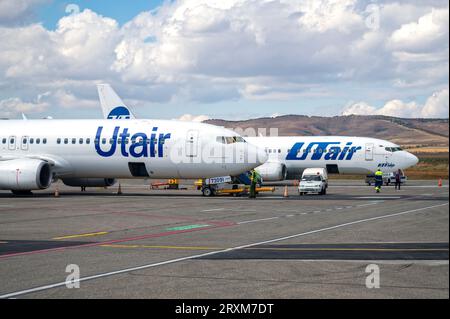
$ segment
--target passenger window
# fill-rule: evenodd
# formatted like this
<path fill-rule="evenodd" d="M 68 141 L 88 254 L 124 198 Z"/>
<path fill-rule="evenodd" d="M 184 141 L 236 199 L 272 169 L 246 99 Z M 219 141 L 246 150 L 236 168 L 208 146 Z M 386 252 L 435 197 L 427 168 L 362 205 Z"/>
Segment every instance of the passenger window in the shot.
<path fill-rule="evenodd" d="M 57 138 L 57 144 L 61 144 L 61 138 Z"/>
<path fill-rule="evenodd" d="M 22 144 L 27 144 L 27 140 L 28 139 L 24 138 L 23 137 Z"/>
<path fill-rule="evenodd" d="M 64 144 L 68 144 L 68 138 L 65 138 L 64 140 Z"/>
<path fill-rule="evenodd" d="M 47 139 L 45 137 L 43 140 L 43 144 L 47 144 Z"/>
<path fill-rule="evenodd" d="M 83 144 L 83 138 L 80 138 L 79 140 L 79 144 Z"/>
<path fill-rule="evenodd" d="M 6 144 L 7 139 L 5 138 L 3 138 L 2 143 L 5 144 Z"/>
<path fill-rule="evenodd" d="M 72 144 L 76 144 L 77 143 L 77 139 L 76 138 L 72 138 Z"/>
<path fill-rule="evenodd" d="M 34 144 L 34 138 L 30 138 L 29 142 L 30 144 Z"/>
<path fill-rule="evenodd" d="M 86 144 L 90 144 L 90 138 L 87 138 L 86 140 Z"/>
<path fill-rule="evenodd" d="M 40 144 L 40 138 L 37 138 L 36 140 L 36 144 Z"/>
<path fill-rule="evenodd" d="M 106 138 L 102 138 L 102 144 L 106 144 Z"/>

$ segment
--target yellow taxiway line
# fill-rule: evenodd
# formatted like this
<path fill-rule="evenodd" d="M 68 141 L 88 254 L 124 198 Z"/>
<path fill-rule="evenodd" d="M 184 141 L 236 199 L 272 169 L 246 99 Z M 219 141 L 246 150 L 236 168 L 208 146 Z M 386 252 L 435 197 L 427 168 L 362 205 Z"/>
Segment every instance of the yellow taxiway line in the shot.
<path fill-rule="evenodd" d="M 86 237 L 97 236 L 101 235 L 108 234 L 108 232 L 97 232 L 93 233 L 79 234 L 65 236 L 52 238 L 54 240 L 69 239 L 73 238 Z"/>

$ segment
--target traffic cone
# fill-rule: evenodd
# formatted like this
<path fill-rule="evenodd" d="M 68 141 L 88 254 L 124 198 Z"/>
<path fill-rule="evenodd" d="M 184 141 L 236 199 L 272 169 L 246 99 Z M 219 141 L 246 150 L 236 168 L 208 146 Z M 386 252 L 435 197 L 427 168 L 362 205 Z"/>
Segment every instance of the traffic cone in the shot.
<path fill-rule="evenodd" d="M 119 185 L 117 195 L 122 195 L 123 193 L 122 192 L 121 183 L 119 183 Z"/>
<path fill-rule="evenodd" d="M 288 186 L 286 185 L 284 189 L 284 192 L 283 197 L 286 197 L 284 198 L 289 197 L 288 192 Z"/>
<path fill-rule="evenodd" d="M 442 179 L 440 178 L 438 182 L 438 187 L 442 187 Z"/>
<path fill-rule="evenodd" d="M 55 191 L 54 196 L 55 197 L 60 197 L 59 189 L 57 185 Z"/>

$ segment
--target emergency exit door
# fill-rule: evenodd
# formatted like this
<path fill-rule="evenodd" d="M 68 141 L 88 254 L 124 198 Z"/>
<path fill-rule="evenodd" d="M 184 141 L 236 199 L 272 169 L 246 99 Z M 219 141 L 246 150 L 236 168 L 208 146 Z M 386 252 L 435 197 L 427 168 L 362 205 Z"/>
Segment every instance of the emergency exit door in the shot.
<path fill-rule="evenodd" d="M 365 160 L 368 161 L 372 161 L 373 159 L 373 152 L 374 144 L 372 143 L 366 143 L 365 148 Z"/>
<path fill-rule="evenodd" d="M 199 135 L 198 131 L 194 130 L 190 130 L 187 134 L 186 144 L 185 149 L 186 147 L 186 156 L 189 157 L 197 157 L 198 155 L 198 135 Z"/>

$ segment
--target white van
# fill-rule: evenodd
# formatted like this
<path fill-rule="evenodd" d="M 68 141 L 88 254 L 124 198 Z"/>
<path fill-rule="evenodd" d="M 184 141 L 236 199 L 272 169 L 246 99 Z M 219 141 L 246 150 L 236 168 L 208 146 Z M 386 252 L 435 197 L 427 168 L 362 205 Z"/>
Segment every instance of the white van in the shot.
<path fill-rule="evenodd" d="M 309 193 L 317 193 L 321 195 L 325 195 L 328 187 L 328 181 L 327 170 L 324 168 L 309 168 L 304 170 L 298 187 L 299 194 L 300 196 Z"/>

